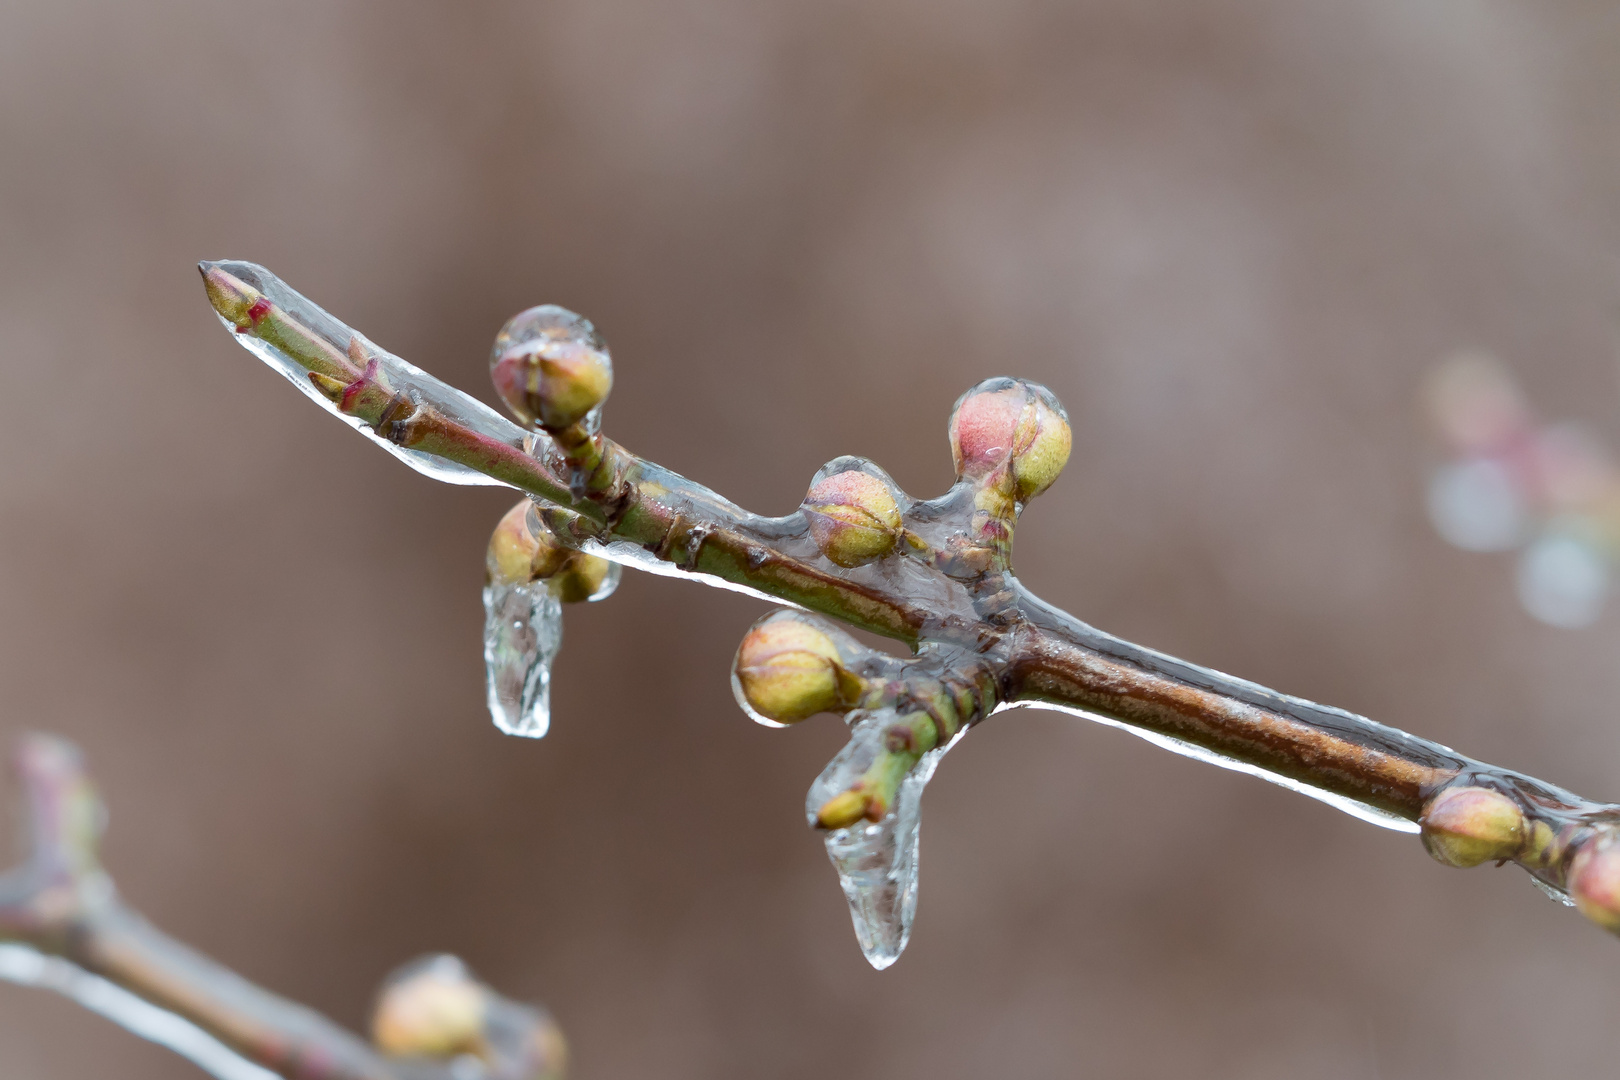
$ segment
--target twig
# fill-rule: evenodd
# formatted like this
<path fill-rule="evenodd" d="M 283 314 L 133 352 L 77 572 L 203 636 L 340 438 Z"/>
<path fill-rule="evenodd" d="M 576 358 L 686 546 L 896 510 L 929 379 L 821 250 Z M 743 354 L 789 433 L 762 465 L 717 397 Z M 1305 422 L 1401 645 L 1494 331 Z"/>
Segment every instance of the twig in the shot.
<path fill-rule="evenodd" d="M 1049 486 L 1067 458 L 1070 433 L 1060 405 L 1041 386 L 994 379 L 964 394 L 950 422 L 958 482 L 937 500 L 912 500 L 872 463 L 845 457 L 823 468 L 799 512 L 780 518 L 761 518 L 595 433 L 603 385 L 584 432 L 536 416 L 536 403 L 569 389 L 563 357 L 605 352 L 598 339 L 527 339 L 507 327 L 495 359 L 498 389 L 528 428 L 509 423 L 464 394 L 379 350 L 266 271 L 248 263 L 203 263 L 201 268 L 212 305 L 241 341 L 335 411 L 426 472 L 418 453 L 515 488 L 537 503 L 539 517 L 562 544 L 627 565 L 739 590 L 906 642 L 916 654 L 904 662 L 883 657 L 809 614 L 778 614 L 754 627 L 739 653 L 735 683 L 746 710 L 769 723 L 790 723 L 819 710 L 846 713 L 857 737 L 812 790 L 811 820 L 828 831 L 887 821 L 909 778 L 925 776 L 952 740 L 994 711 L 1022 703 L 1059 709 L 1125 728 L 1169 749 L 1283 784 L 1386 827 L 1421 833 L 1429 852 L 1449 866 L 1514 860 L 1545 887 L 1609 929 L 1620 927 L 1620 807 L 1583 798 L 1353 714 L 1290 697 L 1129 644 L 1087 625 L 1035 597 L 1013 576 L 1010 554 L 1017 517 L 1026 502 Z M 581 441 L 589 441 L 590 476 L 582 483 Z"/>
<path fill-rule="evenodd" d="M 181 1053 L 223 1080 L 247 1080 L 273 1074 L 295 1080 L 552 1080 L 561 1076 L 564 1054 L 562 1038 L 546 1012 L 501 998 L 472 978 L 452 957 L 433 958 L 402 969 L 383 986 L 374 1021 L 376 1047 L 317 1013 L 266 991 L 162 933 L 124 905 L 98 860 L 103 810 L 75 747 L 60 738 L 34 734 L 21 740 L 14 758 L 27 806 L 31 847 L 27 861 L 0 878 L 0 977 L 61 991 L 139 1034 Z"/>

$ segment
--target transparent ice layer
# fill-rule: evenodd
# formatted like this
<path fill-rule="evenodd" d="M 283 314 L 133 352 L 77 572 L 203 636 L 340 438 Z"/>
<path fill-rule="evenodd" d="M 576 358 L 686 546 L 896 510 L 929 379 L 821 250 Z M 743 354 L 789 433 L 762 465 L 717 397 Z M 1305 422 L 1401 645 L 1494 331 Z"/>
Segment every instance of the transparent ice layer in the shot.
<path fill-rule="evenodd" d="M 379 377 L 396 392 L 408 395 L 413 401 L 430 400 L 445 416 L 495 441 L 521 448 L 527 443 L 523 429 L 475 399 L 381 348 L 313 303 L 263 267 L 248 262 L 230 261 L 209 264 L 253 287 L 319 337 L 340 356 L 347 356 L 351 341 L 359 340 L 369 357 L 377 360 Z M 344 413 L 311 382 L 308 369 L 269 342 L 251 334 L 237 334 L 235 325 L 220 317 L 239 343 L 287 378 L 306 396 L 415 470 L 440 481 L 456 484 L 504 486 L 502 482 L 461 464 L 399 446 L 377 436 L 371 427 L 356 417 Z"/>
<path fill-rule="evenodd" d="M 192 1022 L 156 1006 L 120 986 L 60 958 L 43 954 L 28 946 L 12 943 L 0 943 L 0 978 L 24 986 L 49 989 L 114 1022 L 135 1034 L 185 1057 L 217 1080 L 278 1080 L 278 1075 L 244 1058 Z"/>
<path fill-rule="evenodd" d="M 562 605 L 543 580 L 517 585 L 490 584 L 483 592 L 486 615 L 484 644 L 488 706 L 495 725 L 506 734 L 537 738 L 543 737 L 550 727 L 549 700 L 551 665 L 562 643 Z"/>
<path fill-rule="evenodd" d="M 860 821 L 851 826 L 826 832 L 825 846 L 849 905 L 854 930 L 862 952 L 874 968 L 881 971 L 896 962 L 908 943 L 917 905 L 921 796 L 941 759 L 957 739 L 926 753 L 900 783 L 893 804 L 878 822 Z M 863 776 L 882 749 L 886 731 L 899 714 L 887 709 L 855 716 L 852 737 L 813 784 L 807 798 L 807 816 L 814 827 L 819 809 L 832 797 L 847 790 Z"/>

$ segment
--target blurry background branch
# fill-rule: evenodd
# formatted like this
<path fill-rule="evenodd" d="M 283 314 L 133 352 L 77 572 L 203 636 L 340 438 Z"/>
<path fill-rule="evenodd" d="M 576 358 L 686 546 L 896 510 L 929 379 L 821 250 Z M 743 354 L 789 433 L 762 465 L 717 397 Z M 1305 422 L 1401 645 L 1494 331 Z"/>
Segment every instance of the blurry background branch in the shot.
<path fill-rule="evenodd" d="M 369 1043 L 313 1011 L 262 989 L 157 930 L 124 904 L 98 859 L 105 812 L 74 745 L 51 735 L 29 735 L 19 740 L 14 759 L 26 803 L 29 846 L 26 861 L 0 877 L 0 978 L 56 991 L 189 1059 L 221 1080 L 266 1080 L 275 1074 L 293 1080 L 559 1080 L 566 1060 L 563 1038 L 547 1012 L 503 998 L 478 981 L 452 956 L 427 957 L 395 971 L 379 992 Z"/>

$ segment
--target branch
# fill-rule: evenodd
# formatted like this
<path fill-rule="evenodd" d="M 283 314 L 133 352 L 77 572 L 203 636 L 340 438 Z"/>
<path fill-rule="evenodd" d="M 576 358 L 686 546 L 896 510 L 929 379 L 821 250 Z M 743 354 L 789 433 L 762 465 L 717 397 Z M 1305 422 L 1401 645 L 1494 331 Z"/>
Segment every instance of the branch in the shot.
<path fill-rule="evenodd" d="M 550 543 L 630 566 L 744 591 L 797 610 L 762 619 L 743 641 L 733 675 L 740 703 L 756 720 L 781 726 L 823 710 L 845 714 L 853 739 L 812 788 L 806 817 L 826 834 L 867 958 L 886 967 L 905 945 L 915 901 L 917 801 L 939 758 L 963 733 L 993 712 L 1019 703 L 1058 709 L 1120 727 L 1174 751 L 1283 784 L 1382 826 L 1419 833 L 1432 856 L 1451 866 L 1514 860 L 1548 890 L 1609 929 L 1620 929 L 1620 807 L 1586 799 L 1349 713 L 1297 699 L 1135 646 L 1093 628 L 1031 595 L 1013 575 L 1010 550 L 1019 513 L 1054 481 L 1069 455 L 1070 433 L 1064 410 L 1044 387 L 1009 379 L 989 380 L 962 396 L 950 421 L 958 482 L 940 498 L 914 501 L 870 461 L 842 457 L 819 471 L 799 512 L 780 518 L 761 518 L 607 440 L 597 428 L 612 374 L 605 346 L 587 321 L 555 308 L 530 309 L 503 328 L 491 363 L 498 390 L 523 427 L 379 349 L 262 269 L 248 263 L 203 263 L 201 268 L 213 307 L 241 342 L 327 407 L 423 472 L 462 482 L 473 476 L 514 487 L 530 499 L 534 558 Z M 893 661 L 808 612 L 904 641 L 914 658 Z M 537 563 L 498 580 L 504 587 L 540 590 L 549 579 Z"/>
<path fill-rule="evenodd" d="M 504 999 L 478 982 L 452 957 L 432 957 L 401 969 L 384 984 L 373 1018 L 375 1047 L 311 1010 L 264 990 L 164 934 L 123 904 L 99 863 L 98 850 L 104 812 L 75 747 L 59 738 L 34 734 L 21 740 L 14 758 L 26 801 L 31 849 L 27 862 L 0 877 L 0 977 L 56 990 L 107 1016 L 135 1033 L 169 1047 L 223 1080 L 266 1080 L 274 1074 L 294 1080 L 553 1080 L 560 1077 L 565 1051 L 560 1033 L 546 1012 Z"/>

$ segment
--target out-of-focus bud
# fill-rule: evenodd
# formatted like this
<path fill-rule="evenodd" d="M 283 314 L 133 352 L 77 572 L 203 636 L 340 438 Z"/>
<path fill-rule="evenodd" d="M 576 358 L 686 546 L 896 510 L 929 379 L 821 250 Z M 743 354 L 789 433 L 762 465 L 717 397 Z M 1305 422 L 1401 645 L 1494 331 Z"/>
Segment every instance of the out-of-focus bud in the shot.
<path fill-rule="evenodd" d="M 611 360 L 605 344 L 587 319 L 554 305 L 544 305 L 524 311 L 507 322 L 498 335 L 491 355 L 491 377 L 500 396 L 511 412 L 524 423 L 552 429 L 565 428 L 582 421 L 607 398 L 612 384 Z"/>
<path fill-rule="evenodd" d="M 1612 835 L 1603 835 L 1589 840 L 1576 854 L 1571 864 L 1568 881 L 1568 891 L 1577 908 L 1587 917 L 1610 931 L 1620 933 L 1620 839 Z"/>
<path fill-rule="evenodd" d="M 1526 825 L 1524 816 L 1518 805 L 1501 792 L 1479 787 L 1458 787 L 1443 790 L 1430 801 L 1420 820 L 1422 840 L 1427 851 L 1438 861 L 1453 867 L 1472 867 L 1488 861 L 1510 858 L 1518 853 L 1524 842 Z"/>
<path fill-rule="evenodd" d="M 500 585 L 514 585 L 544 579 L 553 595 L 566 604 L 605 598 L 617 584 L 614 564 L 600 557 L 573 550 L 561 545 L 540 521 L 533 503 L 524 499 L 508 511 L 492 534 L 486 558 L 486 570 L 490 583 Z"/>
<path fill-rule="evenodd" d="M 847 705 L 860 692 L 860 679 L 845 670 L 836 644 L 830 635 L 799 616 L 783 612 L 754 625 L 745 636 L 734 661 L 735 687 L 741 704 L 755 719 L 773 726 L 786 726 L 821 712 L 836 711 Z"/>
<path fill-rule="evenodd" d="M 453 956 L 441 955 L 414 962 L 392 975 L 379 996 L 372 1018 L 372 1037 L 379 1050 L 388 1056 L 444 1059 L 481 1051 L 485 1018 L 491 999 L 490 991 L 472 977 L 463 964 Z"/>
<path fill-rule="evenodd" d="M 825 556 L 841 567 L 855 567 L 886 556 L 894 549 L 901 528 L 901 516 L 893 492 L 880 477 L 858 470 L 836 472 L 816 482 L 810 489 L 802 505 L 813 541 Z"/>
<path fill-rule="evenodd" d="M 977 481 L 992 476 L 1005 467 L 1012 484 L 1012 495 L 1022 503 L 1043 492 L 1055 481 L 1069 457 L 1073 437 L 1067 415 L 1057 398 L 1045 387 L 1028 381 L 1000 378 L 988 380 L 969 390 L 958 400 L 951 416 L 949 434 L 957 476 Z"/>

